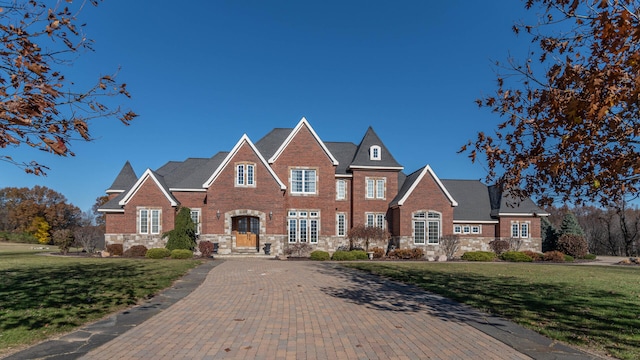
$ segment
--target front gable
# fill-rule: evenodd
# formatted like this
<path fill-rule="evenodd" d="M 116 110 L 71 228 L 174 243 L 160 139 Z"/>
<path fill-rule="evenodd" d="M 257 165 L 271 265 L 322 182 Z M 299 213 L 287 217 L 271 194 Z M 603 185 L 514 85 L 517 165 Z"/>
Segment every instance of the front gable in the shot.
<path fill-rule="evenodd" d="M 451 195 L 440 180 L 429 166 L 429 164 L 422 169 L 417 171 L 409 176 L 405 182 L 405 186 L 400 191 L 398 195 L 391 205 L 394 206 L 402 206 L 413 197 L 422 197 L 424 192 L 427 191 L 431 196 L 435 196 L 438 192 L 442 196 L 449 202 L 450 206 L 457 207 L 458 203 Z"/>
<path fill-rule="evenodd" d="M 297 125 L 280 146 L 269 160 L 270 165 L 274 163 L 286 152 L 290 151 L 301 154 L 313 152 L 315 154 L 322 153 L 330 160 L 331 164 L 337 166 L 339 163 L 316 133 L 307 120 L 303 117 Z M 319 147 L 319 152 L 314 147 Z"/>
<path fill-rule="evenodd" d="M 262 164 L 264 168 L 278 185 L 281 190 L 285 190 L 286 186 L 280 179 L 271 167 L 245 133 L 213 173 L 202 186 L 203 188 L 207 189 L 212 186 L 214 182 L 218 179 L 224 170 L 230 165 L 233 167 L 238 160 L 247 160 L 250 156 L 254 156 L 258 159 L 257 163 Z"/>
<path fill-rule="evenodd" d="M 157 203 L 158 199 L 165 198 L 173 208 L 179 204 L 179 203 L 171 193 L 165 183 L 162 177 L 148 168 L 143 175 L 138 180 L 126 193 L 124 197 L 119 202 L 119 206 L 125 206 L 135 197 L 144 197 L 139 201 L 135 201 L 145 205 L 153 203 Z"/>

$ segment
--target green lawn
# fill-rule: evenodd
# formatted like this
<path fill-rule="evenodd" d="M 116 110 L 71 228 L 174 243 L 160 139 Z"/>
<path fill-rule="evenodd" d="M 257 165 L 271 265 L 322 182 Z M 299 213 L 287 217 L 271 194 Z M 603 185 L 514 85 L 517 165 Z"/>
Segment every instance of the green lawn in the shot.
<path fill-rule="evenodd" d="M 138 303 L 141 299 L 148 298 L 170 285 L 189 270 L 199 264 L 200 260 L 152 260 L 148 259 L 96 258 L 45 256 L 36 253 L 44 251 L 32 249 L 35 245 L 0 243 L 0 355 L 7 352 L 12 348 L 36 342 L 61 333 L 67 332 L 84 324 L 100 319 L 106 315 Z M 49 251 L 56 251 L 54 246 Z"/>
<path fill-rule="evenodd" d="M 456 262 L 450 263 L 394 262 L 365 262 L 345 265 L 401 281 L 416 284 L 425 289 L 489 313 L 496 314 L 555 339 L 623 359 L 640 359 L 640 267 L 602 266 L 590 266 L 508 263 L 472 263 Z"/>

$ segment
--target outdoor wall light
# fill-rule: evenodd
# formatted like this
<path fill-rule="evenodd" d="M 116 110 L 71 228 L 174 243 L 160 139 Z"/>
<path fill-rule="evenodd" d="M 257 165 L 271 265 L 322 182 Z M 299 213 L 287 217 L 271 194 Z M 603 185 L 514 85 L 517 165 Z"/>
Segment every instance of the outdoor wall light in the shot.
<path fill-rule="evenodd" d="M 216 213 L 216 217 L 219 221 L 220 217 L 220 212 L 218 209 Z"/>
<path fill-rule="evenodd" d="M 273 214 L 273 213 L 271 210 L 269 213 L 269 219 L 272 220 Z"/>

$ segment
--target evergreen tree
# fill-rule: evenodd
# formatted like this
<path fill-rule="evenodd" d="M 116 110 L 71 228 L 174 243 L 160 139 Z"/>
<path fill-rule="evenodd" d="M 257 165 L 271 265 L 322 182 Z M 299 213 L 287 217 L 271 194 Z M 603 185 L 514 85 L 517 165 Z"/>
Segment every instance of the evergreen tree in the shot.
<path fill-rule="evenodd" d="M 541 225 L 542 247 L 542 251 L 544 252 L 556 250 L 558 237 L 558 232 L 553 225 L 548 219 L 547 217 L 541 217 Z"/>
<path fill-rule="evenodd" d="M 584 232 L 579 224 L 575 215 L 571 212 L 567 212 L 564 216 L 561 225 L 560 231 L 561 235 L 568 234 L 578 235 L 584 237 Z"/>
<path fill-rule="evenodd" d="M 182 207 L 176 216 L 174 229 L 167 232 L 163 233 L 163 238 L 168 237 L 166 248 L 170 250 L 179 249 L 194 250 L 196 246 L 196 226 L 191 217 L 191 213 L 190 208 Z"/>

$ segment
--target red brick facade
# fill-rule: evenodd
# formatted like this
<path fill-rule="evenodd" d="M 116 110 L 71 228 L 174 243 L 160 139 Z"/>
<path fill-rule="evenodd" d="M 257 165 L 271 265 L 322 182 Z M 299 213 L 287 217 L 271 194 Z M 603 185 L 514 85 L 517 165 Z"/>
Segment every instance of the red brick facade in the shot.
<path fill-rule="evenodd" d="M 223 153 L 217 158 L 196 160 L 202 165 L 213 164 L 210 173 L 185 188 L 176 185 L 195 175 L 172 172 L 170 167 L 159 169 L 157 173 L 149 170 L 130 187 L 110 190 L 110 201 L 102 210 L 106 215 L 107 243 L 122 242 L 126 247 L 139 243 L 145 244 L 149 247 L 162 246 L 161 233 L 172 229 L 177 209 L 183 206 L 199 212 L 200 228 L 200 239 L 218 243 L 223 254 L 241 251 L 239 233 L 244 233 L 242 221 L 253 221 L 249 233 L 256 235 L 255 252 L 266 243 L 272 243 L 274 254 L 282 254 L 291 242 L 306 241 L 314 248 L 332 252 L 348 243 L 346 236 L 339 233 L 338 216 L 344 216 L 345 230 L 373 219 L 376 226 L 384 218 L 384 226 L 403 247 L 424 247 L 435 254 L 439 252 L 437 244 L 423 244 L 415 241 L 416 232 L 414 218 L 419 213 L 438 213 L 439 236 L 454 234 L 456 200 L 449 193 L 432 171 L 420 170 L 426 174 L 420 177 L 407 177 L 401 173 L 403 167 L 388 163 L 378 166 L 369 157 L 359 158 L 367 140 L 375 145 L 377 151 L 387 151 L 376 135 L 364 139 L 358 147 L 351 146 L 353 154 L 339 155 L 356 165 L 337 171 L 340 163 L 304 118 L 281 143 L 263 145 L 266 153 L 262 153 L 248 138 L 243 137 L 229 154 Z M 481 227 L 481 234 L 459 234 L 463 238 L 486 243 L 498 237 L 511 237 L 512 221 L 527 222 L 533 250 L 537 248 L 540 236 L 540 218 L 534 215 L 524 213 L 520 216 L 497 217 L 493 220 L 468 224 Z M 140 234 L 140 209 L 161 209 L 160 234 Z M 316 191 L 295 191 L 294 181 L 299 185 L 301 180 Z M 337 199 L 337 183 L 344 182 L 345 198 Z M 240 185 L 238 178 L 250 179 Z M 291 179 L 295 172 L 299 179 Z M 384 153 L 388 160 L 391 154 Z"/>

